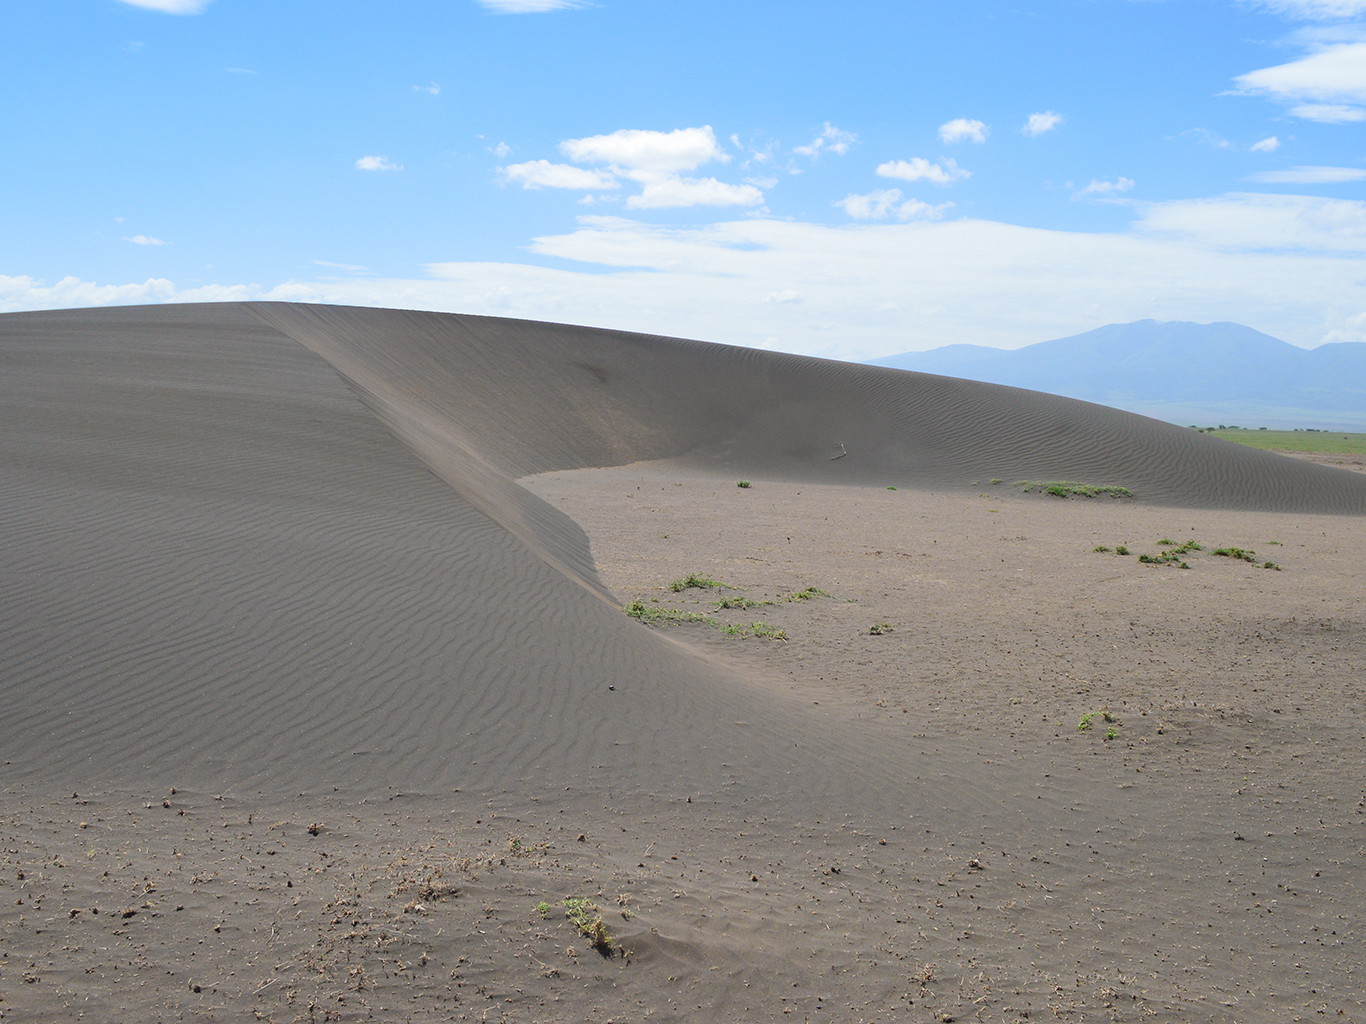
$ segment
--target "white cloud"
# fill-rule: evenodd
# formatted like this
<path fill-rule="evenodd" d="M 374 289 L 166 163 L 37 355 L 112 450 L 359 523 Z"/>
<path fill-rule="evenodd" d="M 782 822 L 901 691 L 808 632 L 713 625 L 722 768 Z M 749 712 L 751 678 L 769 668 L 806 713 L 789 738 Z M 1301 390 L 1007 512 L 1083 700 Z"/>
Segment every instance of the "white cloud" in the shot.
<path fill-rule="evenodd" d="M 1366 0 L 1256 0 L 1258 5 L 1286 15 L 1297 20 L 1334 20 L 1354 18 L 1366 14 Z"/>
<path fill-rule="evenodd" d="M 370 155 L 357 159 L 355 163 L 355 169 L 367 171 L 385 171 L 402 170 L 401 165 L 392 164 L 386 157 Z"/>
<path fill-rule="evenodd" d="M 506 157 L 512 152 L 512 148 L 502 141 L 489 150 L 496 156 L 501 159 Z"/>
<path fill-rule="evenodd" d="M 610 134 L 566 140 L 559 147 L 562 153 L 578 163 L 604 163 L 630 169 L 658 172 L 676 172 L 694 169 L 704 163 L 712 161 L 727 162 L 732 158 L 720 148 L 710 125 L 667 132 L 632 129 L 622 129 Z"/>
<path fill-rule="evenodd" d="M 902 197 L 901 190 L 893 188 L 885 190 L 878 189 L 863 195 L 851 194 L 840 200 L 833 204 L 840 207 L 851 217 L 864 220 L 886 218 Z"/>
<path fill-rule="evenodd" d="M 1251 151 L 1268 153 L 1273 152 L 1280 147 L 1281 143 L 1276 136 L 1271 136 L 1253 144 L 1249 147 Z"/>
<path fill-rule="evenodd" d="M 1302 252 L 1366 255 L 1366 202 L 1306 196 L 1247 193 L 1236 193 L 1221 197 L 1149 204 L 1139 208 L 1140 217 L 1134 226 L 1138 232 L 1227 251 Z"/>
<path fill-rule="evenodd" d="M 867 194 L 852 194 L 832 204 L 844 209 L 847 214 L 855 219 L 868 220 L 884 219 L 893 214 L 900 220 L 925 219 L 936 220 L 941 218 L 946 210 L 955 205 L 950 202 L 936 205 L 932 205 L 913 198 L 901 203 L 902 191 L 895 189 L 875 190 Z"/>
<path fill-rule="evenodd" d="M 1051 111 L 1031 113 L 1026 123 L 1021 129 L 1022 133 L 1032 137 L 1036 137 L 1055 129 L 1066 120 L 1061 114 Z"/>
<path fill-rule="evenodd" d="M 825 122 L 821 133 L 808 145 L 794 147 L 793 152 L 802 155 L 815 157 L 825 150 L 840 155 L 847 153 L 850 147 L 858 141 L 858 135 L 834 127 L 830 122 Z"/>
<path fill-rule="evenodd" d="M 508 166 L 499 170 L 508 180 L 520 183 L 524 189 L 555 188 L 583 190 L 601 190 L 618 188 L 620 183 L 608 172 L 575 167 L 567 164 L 555 164 L 542 159 Z"/>
<path fill-rule="evenodd" d="M 674 175 L 661 175 L 644 181 L 642 193 L 627 198 L 626 207 L 642 209 L 677 208 L 699 206 L 758 206 L 764 202 L 763 192 L 751 185 L 733 185 L 721 182 L 714 178 L 685 178 Z"/>
<path fill-rule="evenodd" d="M 439 95 L 441 91 L 440 85 L 433 81 L 426 85 L 413 85 L 413 91 L 425 92 L 433 96 Z"/>
<path fill-rule="evenodd" d="M 1090 195 L 1105 197 L 1132 190 L 1135 184 L 1133 180 L 1121 176 L 1114 182 L 1093 180 L 1086 186 L 1072 195 L 1074 199 Z"/>
<path fill-rule="evenodd" d="M 1303 118 L 1331 123 L 1363 120 L 1366 115 L 1360 108 L 1366 104 L 1366 41 L 1355 41 L 1327 46 L 1296 61 L 1253 71 L 1236 78 L 1240 91 L 1247 94 L 1261 95 L 1293 106 L 1290 113 Z"/>
<path fill-rule="evenodd" d="M 276 299 L 454 311 L 584 324 L 854 359 L 952 343 L 1016 346 L 1143 318 L 1241 322 L 1300 345 L 1366 338 L 1366 202 L 1252 194 L 1138 206 L 1134 230 L 1111 232 L 1051 231 L 971 219 L 838 226 L 756 218 L 682 228 L 607 217 L 584 217 L 572 232 L 534 239 L 535 254 L 573 262 L 566 268 L 507 263 L 432 263 L 424 275 L 393 279 L 337 278 L 179 290 L 168 280 L 106 286 L 68 278 L 50 287 L 27 277 L 0 277 L 0 310 L 15 310 L 147 302 Z"/>
<path fill-rule="evenodd" d="M 258 72 L 252 69 L 249 69 L 237 67 L 229 67 L 224 70 L 230 73 L 242 75 L 256 75 Z"/>
<path fill-rule="evenodd" d="M 120 0 L 122 2 L 139 7 L 171 14 L 198 14 L 203 12 L 212 0 Z"/>
<path fill-rule="evenodd" d="M 1353 182 L 1366 179 L 1366 170 L 1353 168 L 1326 166 L 1300 166 L 1286 169 L 1259 172 L 1251 175 L 1250 179 L 1263 183 L 1286 184 L 1327 184 Z"/>
<path fill-rule="evenodd" d="M 959 179 L 969 177 L 971 172 L 959 167 L 954 159 L 946 158 L 942 163 L 932 163 L 924 158 L 916 157 L 908 161 L 900 160 L 883 163 L 876 168 L 876 174 L 883 177 L 894 178 L 909 181 L 926 180 L 938 185 L 948 185 Z"/>
<path fill-rule="evenodd" d="M 1361 122 L 1366 119 L 1366 108 L 1337 104 L 1302 104 L 1291 108 L 1290 113 L 1303 119 L 1332 124 Z"/>
<path fill-rule="evenodd" d="M 984 143 L 990 128 L 981 121 L 958 118 L 947 122 L 939 127 L 939 138 L 945 143 L 952 143 L 965 140 L 970 140 L 976 143 Z"/>
<path fill-rule="evenodd" d="M 478 0 L 482 5 L 495 13 L 506 14 L 541 13 L 575 8 L 581 6 L 580 0 Z"/>
<path fill-rule="evenodd" d="M 144 246 L 161 246 L 167 244 L 164 240 L 151 236 L 139 234 L 131 237 L 125 237 L 124 240 L 131 243 Z"/>

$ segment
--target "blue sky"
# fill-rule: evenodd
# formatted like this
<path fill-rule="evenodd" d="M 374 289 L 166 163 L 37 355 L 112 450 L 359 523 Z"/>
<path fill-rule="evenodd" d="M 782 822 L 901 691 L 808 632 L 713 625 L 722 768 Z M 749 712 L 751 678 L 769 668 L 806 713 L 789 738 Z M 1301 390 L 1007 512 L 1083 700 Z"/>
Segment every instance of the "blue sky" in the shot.
<path fill-rule="evenodd" d="M 235 0 L 48 0 L 0 6 L 0 76 L 8 101 L 0 118 L 0 311 L 150 301 L 279 298 L 449 310 L 592 324 L 854 359 L 962 342 L 1012 347 L 1139 318 L 1239 321 L 1303 346 L 1366 338 L 1366 0 L 1055 0 L 1051 2 L 671 2 L 667 0 L 395 0 L 389 3 Z"/>

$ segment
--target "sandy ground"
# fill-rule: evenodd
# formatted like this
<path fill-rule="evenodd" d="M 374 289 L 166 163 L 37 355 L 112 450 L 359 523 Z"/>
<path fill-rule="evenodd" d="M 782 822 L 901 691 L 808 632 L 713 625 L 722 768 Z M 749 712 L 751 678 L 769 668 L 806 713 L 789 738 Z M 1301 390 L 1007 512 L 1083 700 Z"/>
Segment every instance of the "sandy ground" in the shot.
<path fill-rule="evenodd" d="M 1366 481 L 1094 406 L 989 386 L 615 332 L 401 311 L 228 304 L 0 316 L 0 1018 L 5 1020 L 540 1021 L 1364 1021 L 1363 623 L 1358 551 Z M 1013 488 L 1024 477 L 1125 484 L 1139 500 L 1058 499 Z M 1138 561 L 1193 540 L 1183 567 Z M 671 589 L 694 572 L 725 585 Z"/>
<path fill-rule="evenodd" d="M 903 780 L 922 805 L 896 821 L 812 820 L 774 833 L 775 807 L 737 818 L 712 794 L 650 803 L 628 793 L 555 803 L 498 795 L 308 792 L 293 799 L 201 792 L 44 794 L 32 785 L 6 795 L 0 1014 L 94 1019 L 499 1020 L 1362 1020 L 1363 800 L 1361 777 L 1363 630 L 1355 518 L 1174 511 L 1108 501 L 1040 499 L 989 489 L 976 496 L 709 480 L 658 466 L 548 474 L 525 482 L 587 528 L 604 581 L 622 598 L 711 615 L 721 624 L 763 621 L 786 632 L 786 641 L 731 635 L 707 623 L 664 626 L 662 631 L 784 698 L 809 702 L 840 722 L 865 722 L 869 745 L 901 743 L 921 756 L 921 775 Z M 600 956 L 565 918 L 561 899 L 591 897 L 626 955 Z M 1200 541 L 1185 570 L 1090 551 L 1099 544 L 1155 553 L 1162 538 Z M 709 573 L 737 590 L 667 589 L 690 572 Z M 1215 545 L 1256 549 L 1257 565 L 1208 554 Z M 713 603 L 742 596 L 781 603 L 721 611 Z M 782 600 L 812 586 L 830 595 Z"/>

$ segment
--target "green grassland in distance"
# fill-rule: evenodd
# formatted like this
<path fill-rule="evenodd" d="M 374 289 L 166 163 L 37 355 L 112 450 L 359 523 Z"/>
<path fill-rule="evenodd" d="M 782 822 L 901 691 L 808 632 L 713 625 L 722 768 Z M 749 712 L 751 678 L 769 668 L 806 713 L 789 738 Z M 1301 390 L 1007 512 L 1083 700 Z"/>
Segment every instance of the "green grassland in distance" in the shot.
<path fill-rule="evenodd" d="M 1204 432 L 1229 441 L 1264 450 L 1295 451 L 1321 453 L 1366 454 L 1366 433 L 1359 433 L 1310 429 L 1296 430 L 1275 430 L 1220 426 L 1216 427 L 1198 428 Z"/>

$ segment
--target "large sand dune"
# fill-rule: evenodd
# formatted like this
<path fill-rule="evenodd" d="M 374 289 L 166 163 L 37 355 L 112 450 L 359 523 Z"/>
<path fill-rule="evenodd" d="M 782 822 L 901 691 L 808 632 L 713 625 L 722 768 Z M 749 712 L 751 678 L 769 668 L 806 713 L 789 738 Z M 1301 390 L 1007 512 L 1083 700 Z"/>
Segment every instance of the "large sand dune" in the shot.
<path fill-rule="evenodd" d="M 264 303 L 15 314 L 0 317 L 1 738 L 14 898 L 1 911 L 0 1008 L 50 1016 L 203 1013 L 363 1017 L 398 1004 L 436 1020 L 498 1011 L 510 1019 L 892 1019 L 1091 1011 L 1136 1018 L 1272 1019 L 1325 993 L 1344 1014 L 1363 1008 L 1337 938 L 1270 976 L 1258 957 L 1329 920 L 1328 907 L 1306 904 L 1273 924 L 1227 923 L 1207 896 L 1257 902 L 1256 858 L 1269 856 L 1303 889 L 1299 842 L 1227 845 L 1260 814 L 1200 788 L 1242 741 L 1185 704 L 1252 716 L 1343 713 L 1360 645 L 1358 598 L 1337 560 L 1366 510 L 1366 478 L 1236 446 L 1138 416 L 1018 389 L 662 338 L 491 318 Z M 1131 580 L 1110 561 L 1066 568 L 1099 527 L 1091 505 L 1001 494 L 1015 532 L 975 498 L 991 479 L 1068 479 L 1130 488 L 1105 531 L 1200 529 L 1246 545 L 1269 529 L 1319 546 L 1285 554 L 1286 573 L 1234 576 L 1220 563 Z M 626 618 L 618 606 L 694 569 L 725 573 L 787 618 L 793 643 L 725 646 L 715 630 L 657 631 Z M 1178 683 L 1135 626 L 1198 604 L 1211 615 L 1202 641 L 1245 633 L 1242 607 L 1277 644 L 1324 644 L 1331 654 L 1278 667 L 1218 641 L 1218 666 L 1192 657 Z M 636 899 L 640 918 L 612 918 L 636 965 L 584 963 L 567 923 L 531 914 L 531 895 Z M 1178 754 L 1095 742 L 1083 758 L 1053 726 L 1100 696 L 1189 740 Z M 1263 1003 L 1210 1002 L 1225 981 L 1190 981 L 1183 952 L 1219 920 L 1220 977 Z M 1337 933 L 1358 934 L 1362 880 L 1338 870 Z M 1061 597 L 1077 586 L 1132 627 L 1112 636 Z M 1317 750 L 1309 786 L 1350 787 L 1351 764 Z M 869 616 L 895 618 L 896 656 L 866 650 Z M 99 902 L 129 904 L 131 923 L 83 937 Z M 1355 832 L 1317 837 L 1314 862 L 1346 863 Z M 1048 557 L 1006 564 L 1029 520 Z M 1086 908 L 1089 892 L 1108 893 L 1114 934 L 1101 934 Z M 1123 800 L 1104 868 L 1094 824 Z M 1270 812 L 1287 835 L 1324 809 Z M 118 988 L 116 938 L 141 986 Z M 1285 697 L 1326 664 L 1336 673 L 1316 691 Z M 1246 679 L 1275 677 L 1274 696 L 1243 696 Z M 780 596 L 810 585 L 836 596 L 784 604 Z M 1230 866 L 1209 894 L 1199 876 L 1215 861 Z M 211 880 L 259 894 L 223 903 Z M 460 877 L 463 899 L 435 884 L 439 870 Z M 1034 663 L 1056 642 L 1077 651 Z M 878 607 L 895 590 L 910 605 Z"/>

